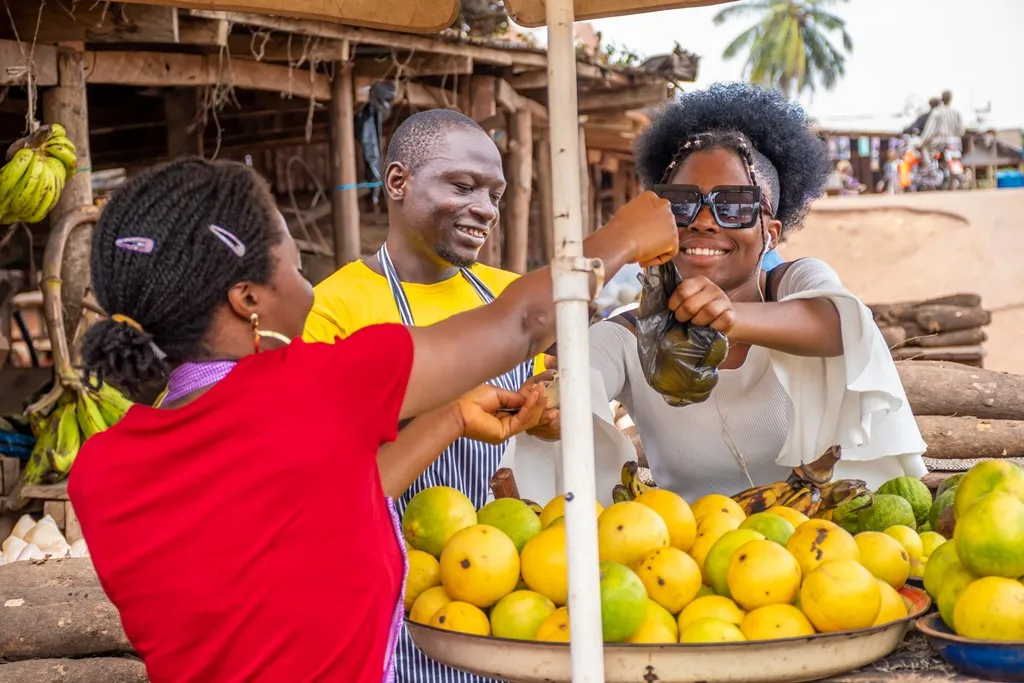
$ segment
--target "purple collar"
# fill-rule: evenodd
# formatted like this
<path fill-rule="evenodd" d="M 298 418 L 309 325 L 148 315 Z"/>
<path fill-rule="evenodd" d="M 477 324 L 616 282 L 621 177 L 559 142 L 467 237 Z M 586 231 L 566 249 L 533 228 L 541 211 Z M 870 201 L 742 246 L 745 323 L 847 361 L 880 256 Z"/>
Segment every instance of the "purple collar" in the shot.
<path fill-rule="evenodd" d="M 171 402 L 179 399 L 193 392 L 217 383 L 230 373 L 233 368 L 237 365 L 237 361 L 212 361 L 208 362 L 186 362 L 174 369 L 168 377 L 167 390 L 162 402 Z"/>

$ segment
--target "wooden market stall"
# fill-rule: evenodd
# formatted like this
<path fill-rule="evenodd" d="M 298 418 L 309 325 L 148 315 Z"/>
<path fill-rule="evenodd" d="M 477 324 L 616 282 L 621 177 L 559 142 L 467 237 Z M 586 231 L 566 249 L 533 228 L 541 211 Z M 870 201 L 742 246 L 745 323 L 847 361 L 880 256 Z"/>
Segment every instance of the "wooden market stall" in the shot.
<path fill-rule="evenodd" d="M 358 139 L 357 120 L 373 94 L 387 96 L 390 109 L 381 125 L 382 149 L 391 131 L 413 111 L 439 107 L 459 109 L 490 131 L 504 154 L 509 187 L 504 200 L 502 225 L 483 252 L 483 261 L 520 272 L 551 259 L 550 222 L 547 86 L 547 55 L 520 36 L 476 37 L 454 30 L 431 36 L 416 36 L 309 20 L 131 4 L 72 1 L 70 7 L 30 0 L 11 4 L 11 21 L 0 20 L 0 54 L 6 64 L 33 64 L 31 80 L 40 91 L 44 115 L 73 123 L 73 135 L 89 141 L 80 151 L 94 177 L 82 172 L 66 202 L 91 203 L 91 188 L 108 187 L 142 167 L 190 153 L 247 161 L 269 178 L 307 254 L 320 260 L 314 279 L 376 247 L 383 238 L 382 202 L 373 203 L 372 173 Z M 577 70 L 581 138 L 587 151 L 580 158 L 584 221 L 590 230 L 637 191 L 632 162 L 632 140 L 644 122 L 642 110 L 667 100 L 676 84 L 696 78 L 697 58 L 684 52 L 630 66 L 604 63 L 600 55 L 581 51 Z M 20 136 L 28 104 L 26 90 L 14 88 L 0 105 L 0 140 Z M 15 68 L 0 74 L 0 86 L 25 86 L 29 71 Z"/>

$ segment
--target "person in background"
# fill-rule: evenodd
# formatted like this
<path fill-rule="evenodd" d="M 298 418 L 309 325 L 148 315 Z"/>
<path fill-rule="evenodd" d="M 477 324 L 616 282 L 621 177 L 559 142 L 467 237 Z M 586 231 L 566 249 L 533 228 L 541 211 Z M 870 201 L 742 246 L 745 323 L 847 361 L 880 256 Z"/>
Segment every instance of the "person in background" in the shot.
<path fill-rule="evenodd" d="M 425 327 L 371 325 L 332 345 L 298 340 L 314 298 L 302 274 L 300 254 L 264 180 L 240 163 L 186 158 L 141 174 L 119 189 L 105 208 L 92 238 L 92 288 L 109 317 L 88 328 L 82 357 L 90 381 L 111 381 L 130 390 L 164 379 L 169 389 L 161 408 L 133 405 L 119 423 L 86 441 L 67 483 L 102 589 L 119 611 L 125 632 L 154 683 L 387 683 L 393 682 L 395 646 L 402 621 L 406 561 L 399 521 L 378 465 L 378 448 L 396 437 L 398 421 L 469 401 L 464 423 L 470 436 L 500 441 L 530 415 L 539 416 L 539 387 L 522 396 L 498 387 L 473 390 L 481 382 L 516 367 L 552 344 L 554 336 L 551 271 L 545 268 L 517 279 L 491 304 Z M 668 202 L 646 192 L 583 242 L 584 252 L 614 274 L 626 261 L 665 262 L 679 248 Z M 500 408 L 520 410 L 517 415 L 494 416 Z"/>
<path fill-rule="evenodd" d="M 643 185 L 671 201 L 679 230 L 679 253 L 674 260 L 682 281 L 667 303 L 679 321 L 715 328 L 727 336 L 730 346 L 709 399 L 683 407 L 672 407 L 647 382 L 637 349 L 634 311 L 590 326 L 591 384 L 595 406 L 603 400 L 622 402 L 635 424 L 656 483 L 692 501 L 710 493 L 735 494 L 745 489 L 787 479 L 793 467 L 812 461 L 836 444 L 844 456 L 835 469 L 835 477 L 863 479 L 873 488 L 896 476 L 927 474 L 921 454 L 926 450 L 890 353 L 867 307 L 845 289 L 832 267 L 814 257 L 787 262 L 766 273 L 761 266 L 764 257 L 782 236 L 800 227 L 812 203 L 823 191 L 831 169 L 825 144 L 816 137 L 801 107 L 776 91 L 735 82 L 686 93 L 651 114 L 651 123 L 638 137 L 636 160 Z M 515 462 L 530 462 L 534 472 L 554 462 L 557 447 L 522 434 L 516 439 Z M 625 456 L 603 429 L 595 412 L 595 462 L 613 463 Z"/>
<path fill-rule="evenodd" d="M 519 275 L 478 263 L 479 252 L 499 222 L 499 204 L 506 187 L 500 152 L 486 132 L 473 120 L 453 110 L 435 109 L 416 113 L 403 122 L 390 139 L 385 159 L 384 188 L 387 196 L 389 228 L 386 241 L 374 256 L 348 264 L 314 288 L 314 304 L 305 325 L 304 338 L 308 341 L 334 342 L 373 324 L 392 322 L 413 326 L 429 325 L 490 303 Z M 415 494 L 431 486 L 450 486 L 466 494 L 478 509 L 488 501 L 490 481 L 505 450 L 505 443 L 485 443 L 464 437 L 455 429 L 433 420 L 420 420 L 402 428 L 396 441 L 383 449 L 381 467 L 385 470 L 411 462 L 434 461 L 397 500 L 400 514 Z M 398 676 L 404 683 L 468 683 L 486 680 L 445 667 L 421 654 L 404 629 L 399 643 Z M 526 361 L 489 382 L 512 392 L 531 384 L 543 359 Z M 547 411 L 542 419 L 545 424 L 557 418 L 557 411 Z M 467 346 L 466 353 L 478 352 Z"/>
<path fill-rule="evenodd" d="M 945 146 L 958 151 L 962 151 L 962 138 L 966 131 L 962 116 L 958 110 L 952 107 L 952 94 L 949 90 L 942 92 L 940 105 L 933 109 L 921 134 L 921 143 L 924 154 L 934 154 Z"/>
<path fill-rule="evenodd" d="M 866 186 L 859 181 L 854 174 L 854 170 L 852 164 L 847 160 L 842 160 L 837 163 L 836 169 L 839 175 L 840 183 L 840 196 L 858 195 L 862 193 L 866 190 Z"/>
<path fill-rule="evenodd" d="M 926 112 L 922 113 L 914 122 L 903 131 L 905 135 L 920 135 L 924 129 L 929 118 L 932 112 L 940 105 L 940 98 L 930 98 L 928 102 L 929 108 Z"/>

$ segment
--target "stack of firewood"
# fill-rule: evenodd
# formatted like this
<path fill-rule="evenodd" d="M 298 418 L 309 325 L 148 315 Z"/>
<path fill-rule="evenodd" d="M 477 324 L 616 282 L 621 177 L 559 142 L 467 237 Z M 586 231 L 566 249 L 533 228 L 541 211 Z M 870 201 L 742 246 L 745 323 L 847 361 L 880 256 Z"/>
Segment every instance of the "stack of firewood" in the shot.
<path fill-rule="evenodd" d="M 901 361 L 896 364 L 911 407 L 928 448 L 925 460 L 928 467 L 933 473 L 928 482 L 935 485 L 950 474 L 967 469 L 978 461 L 985 459 L 1005 459 L 1024 464 L 1024 376 L 974 368 L 958 363 L 936 361 L 920 362 Z"/>
<path fill-rule="evenodd" d="M 991 322 L 991 314 L 981 306 L 981 297 L 975 294 L 958 294 L 925 301 L 870 305 L 874 318 L 880 329 L 896 360 L 922 360 L 951 361 L 977 367 L 982 367 L 985 352 L 983 345 L 988 337 L 982 328 Z"/>
<path fill-rule="evenodd" d="M 89 558 L 40 561 L 21 561 L 0 566 L 0 683 L 52 683 L 74 681 L 104 683 L 144 683 L 148 680 L 144 664 L 136 657 L 123 631 L 118 611 L 106 598 Z"/>

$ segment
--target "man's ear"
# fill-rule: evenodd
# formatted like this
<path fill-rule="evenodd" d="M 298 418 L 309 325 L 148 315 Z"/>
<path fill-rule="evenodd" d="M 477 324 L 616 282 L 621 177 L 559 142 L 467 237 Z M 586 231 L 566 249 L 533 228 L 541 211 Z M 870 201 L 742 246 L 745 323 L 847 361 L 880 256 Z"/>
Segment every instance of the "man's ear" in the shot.
<path fill-rule="evenodd" d="M 253 313 L 257 313 L 259 305 L 258 296 L 255 290 L 249 282 L 242 282 L 236 284 L 228 290 L 228 302 L 233 312 L 241 318 L 249 320 Z"/>
<path fill-rule="evenodd" d="M 407 189 L 410 176 L 409 169 L 401 162 L 392 162 L 387 168 L 384 175 L 384 186 L 389 199 L 396 202 L 401 202 L 404 198 L 405 193 Z"/>

